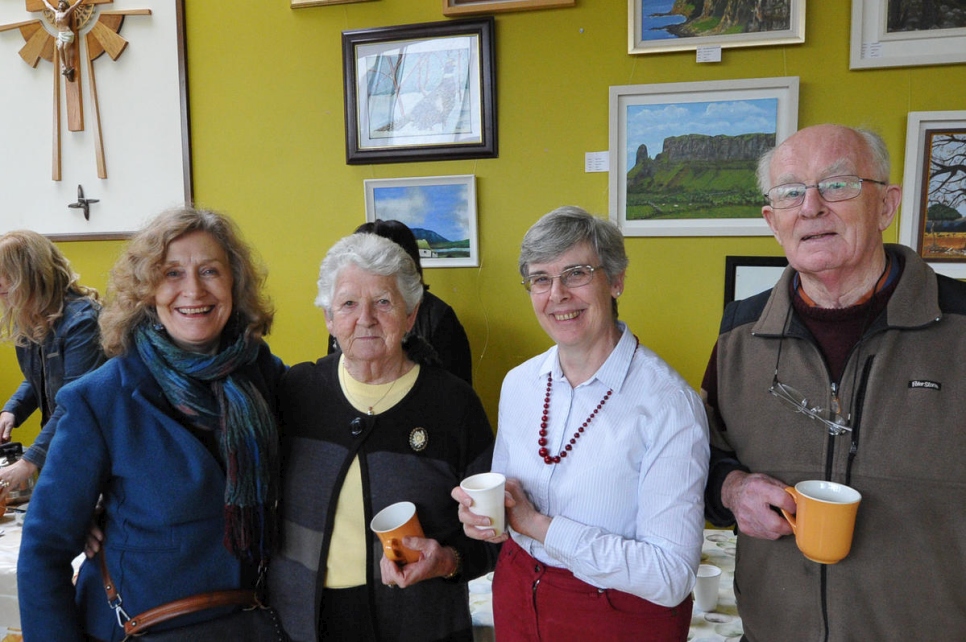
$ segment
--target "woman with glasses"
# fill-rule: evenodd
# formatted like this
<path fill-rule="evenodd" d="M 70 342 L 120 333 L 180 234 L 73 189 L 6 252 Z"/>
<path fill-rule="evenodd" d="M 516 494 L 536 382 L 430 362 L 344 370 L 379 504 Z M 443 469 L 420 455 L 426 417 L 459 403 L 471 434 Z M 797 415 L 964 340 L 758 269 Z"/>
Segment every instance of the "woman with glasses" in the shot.
<path fill-rule="evenodd" d="M 411 333 L 424 291 L 415 263 L 401 246 L 377 234 L 356 233 L 342 239 L 329 250 L 321 265 L 316 303 L 323 310 L 328 333 L 337 339 L 342 352 L 292 367 L 280 384 L 279 403 L 283 440 L 282 541 L 269 572 L 270 591 L 287 633 L 296 641 L 382 642 L 473 641 L 467 582 L 493 568 L 496 547 L 464 536 L 449 493 L 464 477 L 490 469 L 493 435 L 480 400 L 467 383 L 435 364 L 434 354 L 422 338 Z M 400 544 L 419 553 L 419 560 L 400 567 L 386 557 L 378 537 L 368 529 L 374 515 L 395 502 L 413 502 L 425 537 L 404 537 Z"/>
<path fill-rule="evenodd" d="M 512 370 L 503 381 L 493 469 L 507 476 L 506 510 L 510 533 L 496 537 L 487 518 L 471 514 L 472 500 L 457 487 L 453 492 L 465 530 L 471 537 L 503 543 L 493 582 L 493 610 L 497 640 L 618 640 L 655 641 L 686 640 L 691 618 L 691 592 L 700 558 L 704 523 L 702 495 L 707 474 L 708 450 L 706 418 L 700 398 L 672 368 L 644 345 L 617 316 L 617 299 L 623 292 L 627 262 L 622 235 L 616 226 L 575 207 L 562 207 L 544 216 L 525 234 L 518 262 L 537 320 L 556 345 Z"/>

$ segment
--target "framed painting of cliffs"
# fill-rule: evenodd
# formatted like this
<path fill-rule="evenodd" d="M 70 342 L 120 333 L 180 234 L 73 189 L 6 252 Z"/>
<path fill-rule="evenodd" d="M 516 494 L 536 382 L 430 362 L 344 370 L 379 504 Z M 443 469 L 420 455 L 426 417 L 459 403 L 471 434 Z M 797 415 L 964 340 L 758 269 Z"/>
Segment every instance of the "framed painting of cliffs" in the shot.
<path fill-rule="evenodd" d="M 757 158 L 797 130 L 799 81 L 798 76 L 756 79 L 621 86 L 610 87 L 609 157 L 609 214 L 627 236 L 765 236 L 771 233 L 760 213 L 765 200 L 756 183 Z"/>
<path fill-rule="evenodd" d="M 692 50 L 707 47 L 741 47 L 775 45 L 800 44 L 805 41 L 805 0 L 759 0 L 755 2 L 736 2 L 725 0 L 699 2 L 679 0 L 628 0 L 628 52 L 634 54 Z"/>

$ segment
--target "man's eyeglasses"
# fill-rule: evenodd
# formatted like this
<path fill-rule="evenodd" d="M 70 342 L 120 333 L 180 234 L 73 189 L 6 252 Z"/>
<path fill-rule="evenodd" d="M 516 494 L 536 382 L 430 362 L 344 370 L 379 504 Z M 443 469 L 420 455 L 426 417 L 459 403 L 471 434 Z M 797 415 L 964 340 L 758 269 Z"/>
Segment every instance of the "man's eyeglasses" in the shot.
<path fill-rule="evenodd" d="M 822 198 L 828 202 L 836 202 L 848 200 L 855 198 L 861 193 L 863 183 L 867 182 L 885 186 L 887 182 L 851 175 L 842 175 L 825 178 L 814 185 L 807 185 L 803 183 L 786 183 L 771 188 L 765 195 L 773 209 L 786 209 L 800 206 L 804 201 L 807 189 L 814 188 L 818 190 Z"/>
<path fill-rule="evenodd" d="M 551 275 L 543 273 L 532 274 L 523 279 L 522 283 L 528 292 L 536 294 L 542 294 L 551 290 L 554 279 L 560 279 L 562 285 L 568 288 L 575 288 L 587 285 L 593 280 L 594 272 L 604 267 L 602 266 L 579 265 L 563 270 L 559 275 Z"/>
<path fill-rule="evenodd" d="M 795 411 L 803 414 L 825 425 L 831 435 L 835 436 L 851 431 L 848 420 L 835 410 L 827 410 L 816 406 L 812 406 L 804 395 L 796 389 L 779 381 L 776 372 L 769 392 Z"/>

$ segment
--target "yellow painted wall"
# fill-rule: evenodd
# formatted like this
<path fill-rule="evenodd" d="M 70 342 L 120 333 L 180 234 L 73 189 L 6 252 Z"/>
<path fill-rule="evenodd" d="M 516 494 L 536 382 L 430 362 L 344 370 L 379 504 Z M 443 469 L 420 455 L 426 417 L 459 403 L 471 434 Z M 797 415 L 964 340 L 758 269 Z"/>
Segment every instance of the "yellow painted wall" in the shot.
<path fill-rule="evenodd" d="M 500 385 L 506 370 L 550 346 L 534 318 L 515 268 L 519 243 L 526 229 L 542 214 L 563 204 L 577 204 L 606 217 L 608 202 L 607 173 L 583 173 L 584 152 L 608 149 L 608 86 L 618 85 L 789 76 L 801 77 L 799 127 L 828 121 L 873 127 L 884 135 L 893 155 L 892 181 L 902 181 L 906 115 L 909 111 L 966 109 L 966 65 L 848 71 L 850 1 L 809 2 L 805 45 L 724 50 L 721 64 L 696 64 L 693 52 L 628 56 L 627 52 L 627 3 L 620 0 L 579 0 L 575 8 L 497 14 L 496 23 L 499 159 L 353 166 L 345 165 L 341 39 L 342 30 L 443 20 L 440 0 L 387 0 L 291 10 L 287 0 L 185 0 L 195 196 L 199 204 L 231 213 L 270 268 L 269 287 L 278 310 L 270 345 L 288 363 L 317 358 L 324 352 L 326 335 L 321 312 L 312 305 L 318 264 L 329 246 L 365 220 L 363 179 L 462 174 L 477 175 L 481 268 L 427 269 L 426 279 L 433 291 L 454 306 L 468 332 L 475 360 L 474 379 L 494 426 Z M 772 238 L 631 238 L 626 240 L 631 261 L 620 313 L 639 337 L 698 387 L 715 336 L 722 305 L 725 255 L 781 254 Z M 60 244 L 87 283 L 102 289 L 121 242 L 72 242 Z M 0 397 L 12 392 L 20 378 L 12 348 L 0 347 Z M 37 430 L 33 421 L 17 438 L 29 442 Z M 886 232 L 888 242 L 898 237 L 895 225 Z"/>

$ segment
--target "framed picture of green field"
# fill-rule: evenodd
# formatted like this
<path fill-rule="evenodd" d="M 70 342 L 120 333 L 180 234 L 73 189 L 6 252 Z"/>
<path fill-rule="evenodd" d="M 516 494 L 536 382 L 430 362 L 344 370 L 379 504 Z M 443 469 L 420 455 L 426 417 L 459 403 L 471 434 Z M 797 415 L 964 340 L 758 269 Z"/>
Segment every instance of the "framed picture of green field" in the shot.
<path fill-rule="evenodd" d="M 425 268 L 444 267 L 479 267 L 475 175 L 453 175 L 428 177 L 388 179 L 369 179 L 364 181 L 366 213 L 367 223 L 378 220 L 399 220 L 413 231 L 419 247 L 421 265 Z"/>
<path fill-rule="evenodd" d="M 756 170 L 758 157 L 797 130 L 799 81 L 798 76 L 722 81 L 620 86 L 610 87 L 609 157 L 609 214 L 627 236 L 766 236 L 772 234 L 760 213 L 765 200 L 757 185 Z"/>
<path fill-rule="evenodd" d="M 899 241 L 917 251 L 937 273 L 960 279 L 966 278 L 966 111 L 935 111 L 931 112 L 912 112 L 908 113 L 902 201 L 899 224 Z"/>
<path fill-rule="evenodd" d="M 798 44 L 805 41 L 805 0 L 773 0 L 753 2 L 716 2 L 714 8 L 708 10 L 709 2 L 682 2 L 678 0 L 628 0 L 628 53 L 636 54 L 694 50 L 706 47 L 739 47 Z"/>

